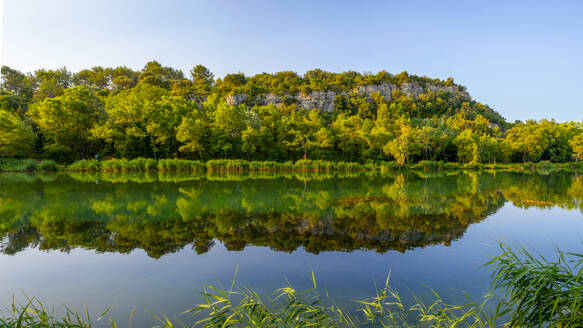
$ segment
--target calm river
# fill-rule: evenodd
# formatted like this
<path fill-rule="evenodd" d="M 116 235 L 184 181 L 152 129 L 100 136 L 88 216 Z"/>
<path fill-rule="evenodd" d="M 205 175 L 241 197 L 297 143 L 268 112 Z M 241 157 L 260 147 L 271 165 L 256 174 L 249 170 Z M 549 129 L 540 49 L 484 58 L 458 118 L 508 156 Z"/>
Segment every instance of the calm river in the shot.
<path fill-rule="evenodd" d="M 156 323 L 150 312 L 175 316 L 199 301 L 202 284 L 229 284 L 237 269 L 237 281 L 269 294 L 290 282 L 299 289 L 309 287 L 313 270 L 319 283 L 339 305 L 350 309 L 356 299 L 373 295 L 376 284 L 381 285 L 390 271 L 392 286 L 405 295 L 428 296 L 433 288 L 448 300 L 464 299 L 463 291 L 475 299 L 485 294 L 490 281 L 487 268 L 481 266 L 499 252 L 498 242 L 519 243 L 541 253 L 553 256 L 555 248 L 583 253 L 583 177 L 568 173 L 536 174 L 502 172 L 492 173 L 460 172 L 412 173 L 378 175 L 178 175 L 174 174 L 110 175 L 70 174 L 36 175 L 9 173 L 0 174 L 0 305 L 9 307 L 13 296 L 21 302 L 25 295 L 35 296 L 58 310 L 64 303 L 80 309 L 84 304 L 95 314 L 111 304 L 112 314 L 121 326 L 127 326 L 131 311 L 135 308 L 134 327 Z"/>

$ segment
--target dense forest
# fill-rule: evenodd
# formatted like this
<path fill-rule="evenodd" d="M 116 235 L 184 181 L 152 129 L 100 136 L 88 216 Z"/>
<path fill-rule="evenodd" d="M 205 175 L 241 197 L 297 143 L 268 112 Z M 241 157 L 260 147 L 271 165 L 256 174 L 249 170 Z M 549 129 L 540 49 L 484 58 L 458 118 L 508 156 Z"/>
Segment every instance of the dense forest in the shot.
<path fill-rule="evenodd" d="M 394 75 L 384 71 L 375 74 L 354 72 L 332 73 L 316 69 L 302 75 L 292 72 L 264 73 L 249 77 L 239 73 L 217 78 L 204 66 L 196 65 L 187 77 L 183 72 L 151 61 L 138 71 L 125 67 L 108 68 L 96 67 L 73 73 L 64 68 L 23 73 L 5 66 L 1 67 L 0 114 L 0 157 L 51 159 L 64 162 L 93 158 L 137 158 L 233 159 L 291 161 L 302 159 L 319 159 L 356 162 L 394 161 L 400 165 L 425 160 L 468 163 L 525 162 L 549 161 L 564 162 L 583 158 L 583 124 L 579 122 L 558 123 L 553 120 L 507 122 L 493 109 L 472 99 L 464 87 L 454 83 L 453 79 L 441 80 L 401 73 Z"/>

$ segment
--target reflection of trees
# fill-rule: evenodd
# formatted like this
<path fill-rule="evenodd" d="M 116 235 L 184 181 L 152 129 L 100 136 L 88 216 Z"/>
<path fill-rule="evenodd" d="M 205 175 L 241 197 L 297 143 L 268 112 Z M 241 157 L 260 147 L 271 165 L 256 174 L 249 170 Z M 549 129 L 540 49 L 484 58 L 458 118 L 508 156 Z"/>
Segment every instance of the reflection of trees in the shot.
<path fill-rule="evenodd" d="M 374 249 L 380 252 L 391 250 L 403 251 L 432 244 L 446 244 L 462 236 L 469 224 L 478 222 L 501 207 L 507 199 L 519 206 L 582 208 L 583 179 L 569 174 L 546 175 L 506 173 L 491 174 L 471 172 L 421 176 L 414 174 L 309 179 L 292 176 L 249 177 L 230 179 L 226 176 L 215 178 L 176 176 L 152 177 L 147 175 L 87 176 L 76 181 L 66 176 L 55 176 L 50 179 L 35 179 L 27 176 L 23 183 L 3 183 L 0 192 L 0 250 L 4 253 L 13 254 L 27 247 L 38 247 L 43 250 L 68 250 L 81 247 L 103 252 L 129 252 L 135 249 L 144 249 L 151 257 L 159 257 L 191 245 L 197 253 L 207 252 L 218 239 L 230 250 L 241 250 L 247 245 L 267 246 L 280 251 L 292 251 L 301 247 L 310 252 Z"/>

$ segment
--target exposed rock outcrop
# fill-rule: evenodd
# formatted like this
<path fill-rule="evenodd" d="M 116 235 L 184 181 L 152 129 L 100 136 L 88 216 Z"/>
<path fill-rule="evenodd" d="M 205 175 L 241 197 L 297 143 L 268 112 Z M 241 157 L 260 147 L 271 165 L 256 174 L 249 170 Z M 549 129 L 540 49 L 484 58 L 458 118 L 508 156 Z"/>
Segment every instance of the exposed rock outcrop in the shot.
<path fill-rule="evenodd" d="M 293 95 L 280 96 L 272 93 L 268 93 L 257 95 L 251 100 L 247 94 L 226 95 L 226 102 L 230 105 L 249 104 L 254 105 L 281 104 L 291 97 L 291 101 L 297 104 L 299 108 L 308 109 L 318 108 L 323 111 L 330 112 L 334 109 L 336 96 L 341 95 L 348 95 L 348 92 L 325 91 L 314 91 L 308 94 L 300 93 Z M 441 91 L 458 95 L 464 98 L 470 99 L 470 95 L 465 91 L 460 90 L 458 86 L 446 86 L 429 83 L 422 85 L 417 82 L 406 82 L 398 86 L 389 82 L 378 84 L 362 85 L 355 88 L 353 92 L 370 97 L 373 93 L 377 92 L 389 102 L 392 98 L 394 90 L 398 90 L 408 96 L 417 97 L 421 94 L 430 91 L 436 92 Z"/>

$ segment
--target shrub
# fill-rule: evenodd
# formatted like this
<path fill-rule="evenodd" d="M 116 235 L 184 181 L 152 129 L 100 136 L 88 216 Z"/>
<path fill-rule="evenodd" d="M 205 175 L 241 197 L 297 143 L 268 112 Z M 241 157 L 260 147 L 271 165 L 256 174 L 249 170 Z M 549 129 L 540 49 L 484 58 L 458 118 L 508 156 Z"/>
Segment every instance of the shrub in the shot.
<path fill-rule="evenodd" d="M 380 172 L 385 172 L 394 170 L 400 167 L 398 165 L 395 161 L 384 161 L 386 162 L 381 162 L 377 164 L 378 169 L 379 167 Z"/>
<path fill-rule="evenodd" d="M 419 162 L 417 164 L 417 168 L 425 170 L 437 170 L 442 169 L 445 165 L 446 164 L 442 161 L 423 160 Z"/>
<path fill-rule="evenodd" d="M 140 158 L 142 157 L 134 159 L 128 162 L 125 171 L 140 172 L 147 172 L 155 170 L 157 167 L 157 162 L 153 159 Z"/>
<path fill-rule="evenodd" d="M 46 161 L 42 161 L 37 167 L 37 170 L 40 171 L 48 172 L 49 171 L 57 171 L 57 165 L 55 161 L 51 160 L 44 160 Z"/>
<path fill-rule="evenodd" d="M 96 160 L 82 160 L 73 163 L 67 167 L 68 172 L 69 171 L 82 172 L 98 172 L 102 170 L 102 162 L 100 162 Z"/>
<path fill-rule="evenodd" d="M 555 169 L 559 167 L 559 165 L 551 162 L 549 161 L 541 161 L 536 164 L 536 168 L 539 169 L 546 170 L 550 170 Z"/>
<path fill-rule="evenodd" d="M 108 172 L 112 173 L 115 172 L 122 172 L 124 167 L 128 167 L 128 161 L 124 159 L 113 159 L 111 160 L 103 161 L 102 164 L 102 171 L 104 172 Z"/>

